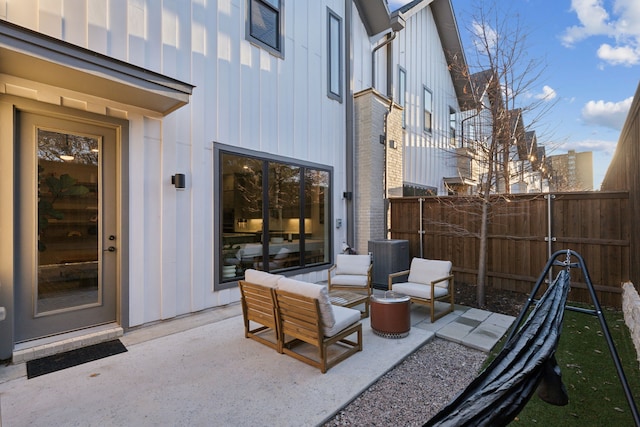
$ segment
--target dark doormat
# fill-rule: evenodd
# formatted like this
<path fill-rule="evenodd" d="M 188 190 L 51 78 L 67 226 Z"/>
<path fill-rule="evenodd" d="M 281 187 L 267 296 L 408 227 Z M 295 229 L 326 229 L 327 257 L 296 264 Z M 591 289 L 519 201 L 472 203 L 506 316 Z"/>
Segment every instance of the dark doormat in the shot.
<path fill-rule="evenodd" d="M 38 359 L 27 361 L 27 375 L 28 379 L 89 362 L 127 351 L 126 347 L 122 344 L 120 340 L 113 340 L 49 356 Z"/>

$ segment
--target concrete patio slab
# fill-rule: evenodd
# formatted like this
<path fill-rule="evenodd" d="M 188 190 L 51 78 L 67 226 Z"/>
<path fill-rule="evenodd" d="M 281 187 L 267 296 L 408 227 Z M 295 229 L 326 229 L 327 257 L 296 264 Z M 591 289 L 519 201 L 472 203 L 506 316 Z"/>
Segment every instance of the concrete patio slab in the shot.
<path fill-rule="evenodd" d="M 492 312 L 484 310 L 473 308 L 471 308 L 461 315 L 461 317 L 476 320 L 481 322 L 486 320 L 492 313 Z"/>
<path fill-rule="evenodd" d="M 323 374 L 319 370 L 244 337 L 240 305 L 233 305 L 129 331 L 120 338 L 128 352 L 27 380 L 24 362 L 0 368 L 0 423 L 9 426 L 85 425 L 89 426 L 118 425 L 152 426 L 161 425 L 244 425 L 312 426 L 324 423 L 387 372 L 435 336 L 454 341 L 474 349 L 488 351 L 507 330 L 514 318 L 457 305 L 453 312 L 431 324 L 429 307 L 413 304 L 411 308 L 411 330 L 407 338 L 387 339 L 374 334 L 370 327 L 370 319 L 363 319 L 363 351 L 355 354 Z"/>
<path fill-rule="evenodd" d="M 481 351 L 488 352 L 492 349 L 505 333 L 505 328 L 497 325 L 488 324 L 484 323 L 473 329 L 464 339 L 464 345 Z"/>
<path fill-rule="evenodd" d="M 444 339 L 458 343 L 463 344 L 466 338 L 475 327 L 468 325 L 455 321 L 451 322 L 440 329 L 436 332 L 436 336 Z"/>

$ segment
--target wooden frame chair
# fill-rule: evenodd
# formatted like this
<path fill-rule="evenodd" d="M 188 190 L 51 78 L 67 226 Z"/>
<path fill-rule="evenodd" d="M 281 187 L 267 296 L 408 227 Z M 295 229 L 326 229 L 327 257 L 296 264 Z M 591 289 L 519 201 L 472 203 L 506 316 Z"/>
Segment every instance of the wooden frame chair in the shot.
<path fill-rule="evenodd" d="M 328 291 L 343 290 L 360 293 L 365 293 L 367 297 L 361 317 L 365 318 L 369 316 L 369 308 L 372 291 L 371 281 L 372 267 L 371 259 L 369 255 L 355 255 L 337 254 L 335 263 L 328 271 Z"/>
<path fill-rule="evenodd" d="M 281 344 L 278 341 L 279 322 L 277 316 L 277 309 L 275 291 L 276 282 L 283 276 L 269 274 L 269 273 L 249 269 L 245 273 L 245 280 L 238 281 L 241 294 L 241 302 L 245 333 L 245 337 L 253 339 L 278 351 Z M 266 338 L 266 332 L 271 329 L 274 334 L 274 342 Z M 260 325 L 260 326 L 252 328 L 251 321 Z"/>
<path fill-rule="evenodd" d="M 360 311 L 350 308 L 334 306 L 328 303 L 326 287 L 319 285 L 287 279 L 283 279 L 275 290 L 278 310 L 280 352 L 293 357 L 303 362 L 320 369 L 323 374 L 329 369 L 362 349 L 362 326 L 360 322 Z M 296 346 L 303 343 L 309 344 L 317 349 L 317 360 L 294 350 Z M 340 347 L 334 349 L 337 354 L 329 356 L 329 347 L 335 344 Z M 347 338 L 354 334 L 358 334 L 355 341 Z M 334 319 L 333 326 L 329 322 Z M 312 287 L 322 288 L 317 290 Z M 314 296 L 316 292 L 320 294 Z"/>
<path fill-rule="evenodd" d="M 431 311 L 431 323 L 454 310 L 454 283 L 452 271 L 452 265 L 451 261 L 431 260 L 420 258 L 413 258 L 411 265 L 409 270 L 388 274 L 388 289 L 402 294 L 407 295 L 411 298 L 411 302 L 423 304 L 429 306 Z M 435 306 L 435 301 L 449 301 L 449 307 L 436 315 Z M 406 282 L 393 283 L 393 278 L 409 274 Z"/>

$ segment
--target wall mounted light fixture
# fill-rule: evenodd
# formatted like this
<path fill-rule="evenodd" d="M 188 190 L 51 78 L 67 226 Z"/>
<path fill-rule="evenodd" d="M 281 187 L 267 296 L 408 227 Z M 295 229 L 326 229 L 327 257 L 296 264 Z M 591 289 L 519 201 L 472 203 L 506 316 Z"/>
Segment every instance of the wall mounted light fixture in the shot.
<path fill-rule="evenodd" d="M 174 176 L 173 174 L 171 181 L 173 185 L 174 185 L 176 189 L 184 189 L 185 187 L 185 183 L 186 179 L 185 178 L 185 174 L 175 174 Z"/>

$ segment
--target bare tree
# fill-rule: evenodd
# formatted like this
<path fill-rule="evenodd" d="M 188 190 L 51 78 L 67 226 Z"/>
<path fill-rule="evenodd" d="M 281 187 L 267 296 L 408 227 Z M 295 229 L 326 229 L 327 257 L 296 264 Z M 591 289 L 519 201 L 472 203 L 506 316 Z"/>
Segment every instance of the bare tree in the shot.
<path fill-rule="evenodd" d="M 516 156 L 529 156 L 521 162 L 529 167 L 541 169 L 545 162 L 527 144 L 527 133 L 533 129 L 555 104 L 553 91 L 545 92 L 541 86 L 541 81 L 546 68 L 542 59 L 530 57 L 527 42 L 528 33 L 520 23 L 519 16 L 508 9 L 508 2 L 487 2 L 478 0 L 465 27 L 471 34 L 472 46 L 467 47 L 467 72 L 469 76 L 481 76 L 475 82 L 470 78 L 477 103 L 474 110 L 463 113 L 462 128 L 462 147 L 473 147 L 473 160 L 478 164 L 477 185 L 471 193 L 481 205 L 480 234 L 477 286 L 477 304 L 484 307 L 487 276 L 488 235 L 493 195 L 509 193 L 513 174 L 523 172 L 510 170 Z"/>

